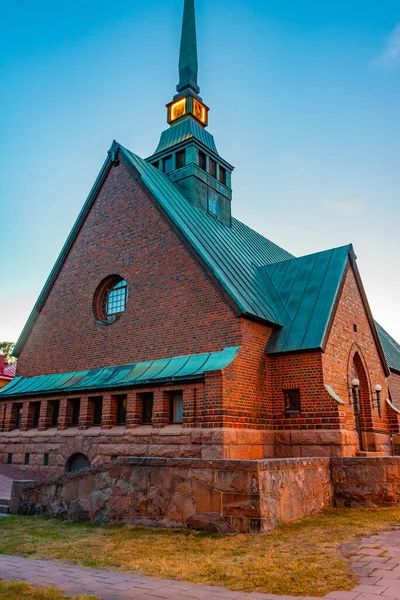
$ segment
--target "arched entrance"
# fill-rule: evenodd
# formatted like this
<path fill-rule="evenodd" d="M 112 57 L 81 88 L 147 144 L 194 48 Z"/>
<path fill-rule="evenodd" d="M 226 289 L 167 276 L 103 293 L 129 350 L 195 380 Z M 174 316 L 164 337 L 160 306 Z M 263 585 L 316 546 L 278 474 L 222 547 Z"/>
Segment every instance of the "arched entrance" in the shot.
<path fill-rule="evenodd" d="M 67 463 L 67 472 L 72 473 L 78 472 L 91 466 L 91 463 L 87 456 L 81 453 L 76 453 L 71 456 Z"/>
<path fill-rule="evenodd" d="M 373 431 L 372 414 L 372 410 L 370 397 L 370 388 L 367 373 L 362 360 L 360 354 L 356 351 L 353 357 L 352 366 L 350 376 L 355 421 L 355 425 L 359 441 L 359 447 L 361 451 L 373 450 L 369 447 L 368 438 L 370 437 L 369 432 Z"/>

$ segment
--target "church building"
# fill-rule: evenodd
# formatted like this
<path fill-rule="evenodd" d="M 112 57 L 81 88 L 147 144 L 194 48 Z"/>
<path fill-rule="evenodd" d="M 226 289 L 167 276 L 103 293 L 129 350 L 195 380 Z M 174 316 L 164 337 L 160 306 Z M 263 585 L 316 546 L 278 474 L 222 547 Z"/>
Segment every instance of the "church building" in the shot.
<path fill-rule="evenodd" d="M 124 457 L 146 457 L 220 459 L 257 459 L 291 457 L 325 457 L 384 456 L 397 452 L 400 438 L 400 345 L 374 321 L 351 244 L 298 258 L 234 218 L 232 164 L 220 154 L 208 127 L 209 108 L 200 96 L 194 0 L 185 0 L 177 92 L 167 107 L 167 126 L 153 155 L 143 159 L 115 141 L 108 152 L 107 158 L 17 343 L 14 354 L 18 359 L 16 378 L 0 391 L 0 462 L 25 466 L 46 475 L 56 475 Z"/>

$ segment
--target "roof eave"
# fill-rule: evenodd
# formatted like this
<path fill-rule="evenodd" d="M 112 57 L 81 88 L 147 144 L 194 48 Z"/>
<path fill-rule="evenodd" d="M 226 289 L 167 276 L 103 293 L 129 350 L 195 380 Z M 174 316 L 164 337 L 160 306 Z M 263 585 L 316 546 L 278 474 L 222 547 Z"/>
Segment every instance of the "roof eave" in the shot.
<path fill-rule="evenodd" d="M 204 374 L 180 377 L 171 377 L 162 379 L 152 380 L 151 379 L 140 381 L 137 383 L 132 382 L 125 384 L 119 386 L 115 384 L 109 386 L 105 385 L 98 387 L 89 388 L 87 387 L 77 387 L 72 390 L 58 389 L 60 390 L 54 389 L 46 391 L 35 391 L 12 394 L 2 393 L 0 397 L 0 400 L 7 400 L 11 399 L 28 398 L 50 396 L 62 396 L 74 394 L 93 393 L 100 393 L 104 391 L 109 392 L 113 390 L 118 391 L 135 388 L 139 388 L 152 386 L 153 387 L 161 385 L 185 382 L 186 383 L 198 382 L 204 380 L 205 376 Z"/>
<path fill-rule="evenodd" d="M 316 353 L 318 352 L 323 353 L 324 352 L 322 348 L 323 347 L 313 347 L 309 348 L 304 348 L 292 350 L 283 351 L 279 352 L 265 352 L 266 356 L 270 357 L 270 358 L 286 356 L 291 355 L 305 354 Z"/>
<path fill-rule="evenodd" d="M 382 345 L 375 323 L 362 280 L 357 264 L 356 259 L 357 258 L 353 250 L 350 254 L 350 261 L 361 296 L 374 339 L 381 361 L 385 374 L 387 377 L 390 375 L 390 371 L 384 352 Z"/>

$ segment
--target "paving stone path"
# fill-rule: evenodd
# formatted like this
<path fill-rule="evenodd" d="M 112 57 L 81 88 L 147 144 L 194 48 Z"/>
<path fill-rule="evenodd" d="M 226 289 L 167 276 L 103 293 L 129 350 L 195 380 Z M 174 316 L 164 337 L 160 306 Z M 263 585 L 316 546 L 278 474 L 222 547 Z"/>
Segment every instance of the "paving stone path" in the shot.
<path fill-rule="evenodd" d="M 0 578 L 5 580 L 30 582 L 37 587 L 54 587 L 70 595 L 84 594 L 97 596 L 105 600 L 155 600 L 159 599 L 182 600 L 206 599 L 211 600 L 293 600 L 292 596 L 275 596 L 270 594 L 233 592 L 219 587 L 195 585 L 176 581 L 158 579 L 131 574 L 95 569 L 83 568 L 69 564 L 24 558 L 16 556 L 0 556 Z M 325 598 L 332 600 L 400 600 L 400 530 L 393 530 L 363 540 L 356 546 L 349 546 L 345 549 L 352 554 L 353 568 L 360 577 L 360 583 L 350 592 L 339 591 L 328 594 Z M 303 600 L 312 600 L 303 596 Z"/>

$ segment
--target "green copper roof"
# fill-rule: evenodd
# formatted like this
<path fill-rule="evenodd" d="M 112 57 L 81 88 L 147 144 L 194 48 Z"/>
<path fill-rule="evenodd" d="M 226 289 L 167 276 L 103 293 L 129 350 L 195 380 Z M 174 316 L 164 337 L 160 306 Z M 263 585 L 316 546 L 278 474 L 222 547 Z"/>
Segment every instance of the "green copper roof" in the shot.
<path fill-rule="evenodd" d="M 188 118 L 172 126 L 163 132 L 158 146 L 154 154 L 156 155 L 182 143 L 191 140 L 197 140 L 208 149 L 215 154 L 218 155 L 218 153 L 214 139 L 214 137 L 205 129 L 194 120 L 192 118 Z"/>
<path fill-rule="evenodd" d="M 269 296 L 257 272 L 257 267 L 289 259 L 292 255 L 254 231 L 236 219 L 232 219 L 232 227 L 226 226 L 203 210 L 191 204 L 183 195 L 175 184 L 162 172 L 131 152 L 121 147 L 121 151 L 140 175 L 144 183 L 165 211 L 206 264 L 242 312 L 253 315 L 273 323 L 280 324 L 280 316 L 273 299 Z"/>
<path fill-rule="evenodd" d="M 400 346 L 379 324 L 375 322 L 377 328 L 378 334 L 380 338 L 386 360 L 390 369 L 400 374 Z"/>
<path fill-rule="evenodd" d="M 140 179 L 183 238 L 200 258 L 241 313 L 250 317 L 260 319 L 277 326 L 269 341 L 267 352 L 271 354 L 310 350 L 322 347 L 342 281 L 351 247 L 347 246 L 299 258 L 295 258 L 289 253 L 239 221 L 233 218 L 231 227 L 225 225 L 200 208 L 194 206 L 186 199 L 175 184 L 162 172 L 115 142 L 110 151 L 109 156 L 90 195 L 73 229 L 17 343 L 15 355 L 19 354 L 30 333 L 69 252 L 89 212 L 118 152 L 134 175 Z M 396 343 L 392 341 L 390 351 L 395 354 Z M 400 366 L 393 357 L 391 363 Z"/>
<path fill-rule="evenodd" d="M 241 347 L 231 347 L 218 352 L 165 359 L 112 367 L 75 372 L 40 376 L 28 378 L 17 377 L 7 387 L 0 389 L 0 399 L 23 397 L 33 397 L 37 395 L 50 394 L 92 392 L 96 390 L 119 389 L 135 386 L 141 386 L 154 383 L 158 384 L 162 382 L 175 382 L 198 379 L 202 378 L 206 372 L 219 371 L 225 369 L 236 357 Z"/>
<path fill-rule="evenodd" d="M 190 88 L 198 94 L 200 90 L 197 82 L 198 70 L 197 41 L 196 31 L 195 10 L 194 0 L 185 0 L 184 7 L 179 64 L 179 70 L 180 80 L 177 88 L 178 94 Z"/>
<path fill-rule="evenodd" d="M 236 219 L 232 218 L 232 227 L 224 225 L 203 210 L 192 205 L 169 178 L 158 169 L 118 144 L 114 142 L 107 159 L 50 274 L 14 349 L 14 357 L 19 355 L 41 311 L 76 238 L 87 217 L 106 178 L 114 160 L 119 151 L 135 171 L 160 205 L 205 263 L 242 313 L 252 315 L 274 324 L 282 324 L 274 298 L 267 295 L 257 270 L 258 267 L 289 259 L 292 255 Z"/>
<path fill-rule="evenodd" d="M 266 288 L 271 296 L 274 291 L 281 306 L 286 312 L 288 321 L 283 328 L 274 331 L 267 346 L 267 354 L 273 354 L 322 348 L 332 314 L 352 247 L 350 245 L 290 260 L 260 268 L 259 271 Z"/>

